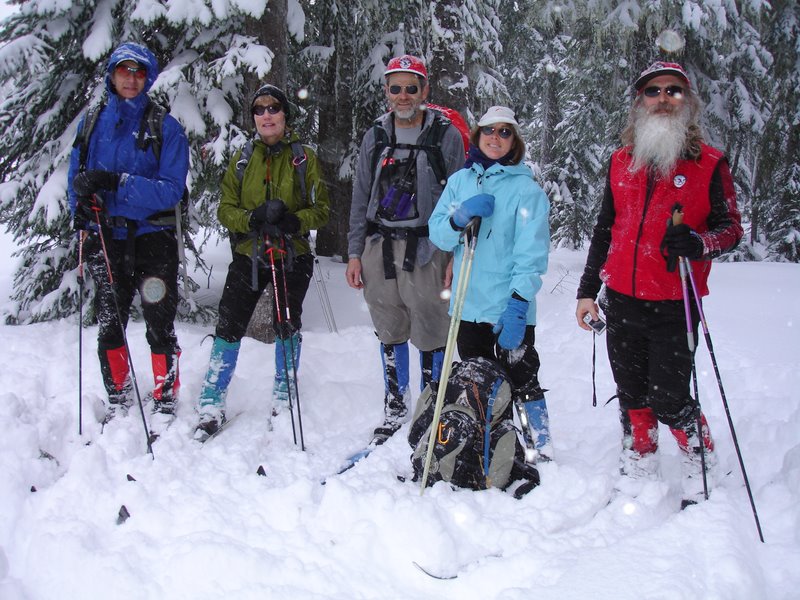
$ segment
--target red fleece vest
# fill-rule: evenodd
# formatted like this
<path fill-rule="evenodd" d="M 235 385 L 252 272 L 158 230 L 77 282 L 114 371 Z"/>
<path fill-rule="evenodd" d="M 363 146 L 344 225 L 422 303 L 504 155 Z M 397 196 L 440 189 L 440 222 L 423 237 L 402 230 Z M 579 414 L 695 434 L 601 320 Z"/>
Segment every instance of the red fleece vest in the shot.
<path fill-rule="evenodd" d="M 676 201 L 683 206 L 685 223 L 700 234 L 707 231 L 707 218 L 710 212 L 710 182 L 715 169 L 723 154 L 714 148 L 703 145 L 700 160 L 680 160 L 668 177 L 657 179 L 651 197 L 647 199 L 647 178 L 644 168 L 633 173 L 628 169 L 633 160 L 628 147 L 617 150 L 612 157 L 610 177 L 615 213 L 610 250 L 600 275 L 608 287 L 620 293 L 646 300 L 681 300 L 683 296 L 678 268 L 672 274 L 666 270 L 666 262 L 660 251 L 660 245 Z M 698 293 L 701 297 L 708 294 L 707 281 L 712 261 L 693 261 L 692 265 Z"/>

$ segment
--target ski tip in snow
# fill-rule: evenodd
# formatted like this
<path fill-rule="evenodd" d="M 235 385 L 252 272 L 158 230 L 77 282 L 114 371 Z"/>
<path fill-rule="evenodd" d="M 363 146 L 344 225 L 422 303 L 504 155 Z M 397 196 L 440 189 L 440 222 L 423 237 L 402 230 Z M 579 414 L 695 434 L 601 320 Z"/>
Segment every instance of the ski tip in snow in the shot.
<path fill-rule="evenodd" d="M 122 505 L 119 510 L 118 515 L 116 522 L 117 525 L 120 525 L 127 521 L 127 519 L 131 516 L 128 510 L 125 505 Z"/>
<path fill-rule="evenodd" d="M 444 575 L 436 574 L 425 568 L 415 561 L 412 561 L 412 564 L 419 570 L 430 577 L 440 580 L 450 580 L 458 578 L 458 574 L 448 575 Z"/>
<path fill-rule="evenodd" d="M 375 448 L 373 444 L 357 452 L 346 459 L 340 468 L 335 474 L 338 476 L 351 469 L 359 462 L 368 456 Z M 327 479 L 321 481 L 322 486 L 327 483 Z"/>

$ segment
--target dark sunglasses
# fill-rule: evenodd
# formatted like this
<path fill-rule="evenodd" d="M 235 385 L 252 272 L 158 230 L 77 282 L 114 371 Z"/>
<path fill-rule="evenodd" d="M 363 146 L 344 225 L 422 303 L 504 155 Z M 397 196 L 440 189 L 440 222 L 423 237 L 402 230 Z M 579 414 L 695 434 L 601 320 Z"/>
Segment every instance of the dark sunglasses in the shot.
<path fill-rule="evenodd" d="M 506 127 L 502 127 L 497 130 L 498 135 L 503 139 L 507 139 L 513 136 L 513 129 Z M 485 136 L 490 136 L 494 134 L 496 130 L 496 128 L 491 126 L 485 126 L 480 129 L 481 134 Z"/>
<path fill-rule="evenodd" d="M 670 97 L 682 96 L 684 93 L 684 88 L 678 85 L 671 85 L 666 87 L 650 86 L 645 88 L 643 92 L 645 96 L 653 98 L 660 96 L 661 92 L 663 91 Z"/>
<path fill-rule="evenodd" d="M 125 65 L 118 65 L 114 68 L 117 75 L 124 76 L 128 74 L 132 74 L 137 80 L 145 80 L 147 73 L 146 68 L 142 66 L 134 67 L 129 66 Z"/>
<path fill-rule="evenodd" d="M 277 114 L 283 110 L 282 105 L 278 104 L 272 104 L 267 106 L 261 105 L 257 105 L 252 108 L 252 114 L 259 116 L 263 116 L 266 111 L 271 115 Z"/>
<path fill-rule="evenodd" d="M 393 95 L 399 95 L 405 88 L 405 92 L 409 95 L 414 95 L 418 93 L 419 89 L 419 85 L 409 85 L 405 86 L 397 85 L 390 85 L 389 88 L 389 92 Z"/>

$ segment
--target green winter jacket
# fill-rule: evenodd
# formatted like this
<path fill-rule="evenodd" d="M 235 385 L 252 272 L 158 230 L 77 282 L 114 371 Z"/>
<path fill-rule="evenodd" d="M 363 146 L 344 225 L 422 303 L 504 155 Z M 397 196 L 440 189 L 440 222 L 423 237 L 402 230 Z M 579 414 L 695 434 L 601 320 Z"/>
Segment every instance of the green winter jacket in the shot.
<path fill-rule="evenodd" d="M 251 212 L 268 199 L 281 199 L 300 220 L 301 230 L 292 238 L 297 255 L 311 252 L 307 237 L 308 231 L 322 228 L 329 220 L 329 199 L 317 156 L 310 147 L 304 146 L 307 159 L 306 174 L 306 199 L 303 203 L 301 188 L 297 180 L 298 172 L 292 163 L 293 158 L 291 143 L 300 139 L 293 133 L 274 146 L 267 146 L 259 137 L 254 142 L 253 153 L 246 167 L 240 184 L 237 174 L 237 165 L 242 151 L 236 152 L 232 157 L 222 181 L 222 196 L 217 213 L 219 221 L 230 231 L 239 237 L 234 251 L 252 257 L 255 238 L 243 239 L 250 232 L 249 221 Z"/>

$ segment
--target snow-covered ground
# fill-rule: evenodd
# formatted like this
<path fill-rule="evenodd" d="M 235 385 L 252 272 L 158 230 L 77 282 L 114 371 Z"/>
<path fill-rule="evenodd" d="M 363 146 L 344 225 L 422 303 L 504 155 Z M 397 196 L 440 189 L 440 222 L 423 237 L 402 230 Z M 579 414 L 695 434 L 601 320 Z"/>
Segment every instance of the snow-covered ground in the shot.
<path fill-rule="evenodd" d="M 419 485 L 397 479 L 411 471 L 405 429 L 353 469 L 332 478 L 345 457 L 364 446 L 382 415 L 382 383 L 377 345 L 362 296 L 344 285 L 344 264 L 320 259 L 339 332 L 329 333 L 314 282 L 307 297 L 300 385 L 305 452 L 293 443 L 289 414 L 281 414 L 268 429 L 274 348 L 246 338 L 228 398 L 229 414 L 242 413 L 224 433 L 204 446 L 192 440 L 193 406 L 207 365 L 212 327 L 180 323 L 182 399 L 176 422 L 153 446 L 154 458 L 147 453 L 142 421 L 137 411 L 100 431 L 102 386 L 96 357 L 95 326 L 83 330 L 83 436 L 78 435 L 78 319 L 14 327 L 0 325 L 0 599 L 122 598 L 387 599 L 787 599 L 800 597 L 800 352 L 796 301 L 800 294 L 800 264 L 715 264 L 705 307 L 730 410 L 751 484 L 766 543 L 760 543 L 707 348 L 702 344 L 697 356 L 701 400 L 717 442 L 722 480 L 705 503 L 680 511 L 678 448 L 666 429 L 661 431 L 662 482 L 647 483 L 639 497 L 611 497 L 620 441 L 616 401 L 603 405 L 614 391 L 603 344 L 597 346 L 598 407 L 591 404 L 592 337 L 574 324 L 575 289 L 585 253 L 554 251 L 539 302 L 538 348 L 542 357 L 541 379 L 548 392 L 556 459 L 541 467 L 542 485 L 520 501 L 501 491 L 471 492 L 439 484 L 420 497 Z M 151 388 L 149 358 L 141 321 L 127 328 L 142 396 Z M 215 277 L 200 299 L 214 303 L 226 270 L 227 246 L 207 250 Z M 0 263 L 0 310 L 6 303 L 13 263 Z M 458 578 L 437 580 L 416 569 L 415 562 L 434 573 Z M 10 256 L 11 241 L 1 237 L 0 256 Z M 116 524 L 123 504 L 131 517 Z"/>

